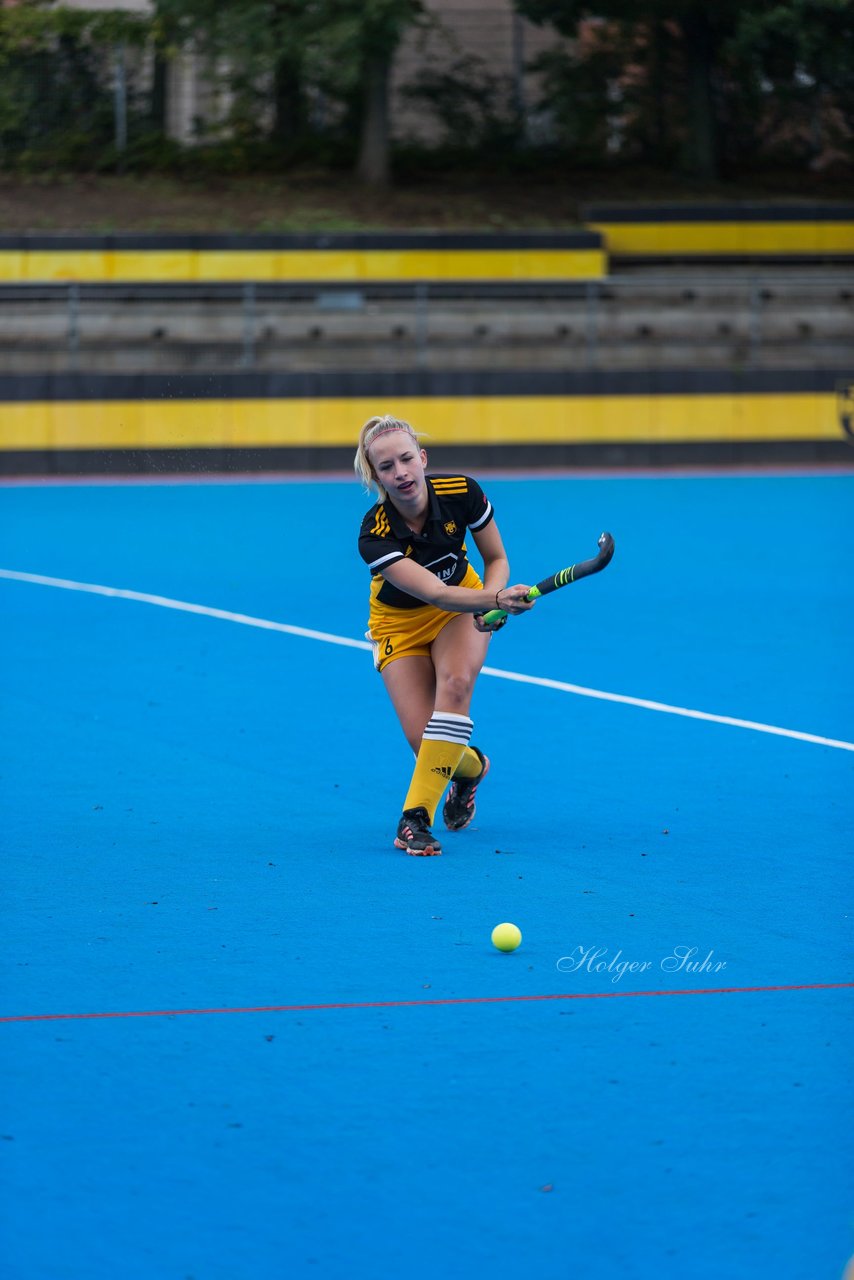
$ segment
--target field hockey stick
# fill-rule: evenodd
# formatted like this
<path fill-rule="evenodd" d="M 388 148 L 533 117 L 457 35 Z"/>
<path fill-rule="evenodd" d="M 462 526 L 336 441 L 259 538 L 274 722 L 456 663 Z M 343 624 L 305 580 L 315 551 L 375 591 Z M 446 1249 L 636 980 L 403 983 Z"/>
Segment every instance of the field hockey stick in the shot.
<path fill-rule="evenodd" d="M 595 557 L 568 567 L 532 587 L 527 594 L 526 599 L 532 601 L 585 577 L 599 572 L 609 564 L 614 552 L 614 541 L 611 533 L 603 532 L 598 539 L 599 552 Z M 499 607 L 483 614 L 483 622 L 488 625 L 496 623 L 507 616 L 507 612 Z"/>

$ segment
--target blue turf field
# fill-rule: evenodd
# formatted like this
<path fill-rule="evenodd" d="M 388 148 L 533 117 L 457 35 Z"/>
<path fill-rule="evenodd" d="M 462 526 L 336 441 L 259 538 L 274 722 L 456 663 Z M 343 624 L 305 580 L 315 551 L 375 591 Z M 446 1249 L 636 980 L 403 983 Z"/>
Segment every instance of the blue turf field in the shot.
<path fill-rule="evenodd" d="M 474 739 L 494 762 L 473 830 L 448 838 L 442 859 L 409 859 L 390 847 L 412 760 L 364 649 L 120 598 L 1 577 L 4 891 L 0 1266 L 4 1280 L 231 1280 L 467 1277 L 489 1271 L 544 1280 L 838 1280 L 854 1244 L 850 1069 L 852 983 L 850 933 L 854 714 L 850 669 L 854 474 L 485 480 L 518 579 L 532 581 L 592 552 L 603 527 L 614 532 L 618 550 L 608 572 L 542 602 L 492 641 L 491 668 L 829 738 L 831 746 L 484 674 L 476 692 Z M 140 592 L 361 641 L 368 583 L 354 541 L 366 500 L 354 482 L 273 482 L 15 485 L 0 489 L 2 569 Z M 622 976 L 561 962 L 590 950 L 649 967 Z M 510 919 L 524 931 L 520 951 L 500 956 L 488 942 L 493 924 Z M 704 972 L 662 966 L 677 947 L 696 947 Z"/>

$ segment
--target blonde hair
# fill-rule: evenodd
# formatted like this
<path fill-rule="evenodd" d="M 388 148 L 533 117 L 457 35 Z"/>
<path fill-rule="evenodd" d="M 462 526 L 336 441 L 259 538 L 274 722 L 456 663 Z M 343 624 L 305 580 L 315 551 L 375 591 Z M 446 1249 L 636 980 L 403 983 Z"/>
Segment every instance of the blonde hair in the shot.
<path fill-rule="evenodd" d="M 421 448 L 418 435 L 409 423 L 390 414 L 370 418 L 361 428 L 356 453 L 354 459 L 354 470 L 361 479 L 367 492 L 377 492 L 380 502 L 384 502 L 388 496 L 386 491 L 377 478 L 367 452 L 372 443 L 380 436 L 387 432 L 402 431 L 410 435 L 416 447 Z"/>

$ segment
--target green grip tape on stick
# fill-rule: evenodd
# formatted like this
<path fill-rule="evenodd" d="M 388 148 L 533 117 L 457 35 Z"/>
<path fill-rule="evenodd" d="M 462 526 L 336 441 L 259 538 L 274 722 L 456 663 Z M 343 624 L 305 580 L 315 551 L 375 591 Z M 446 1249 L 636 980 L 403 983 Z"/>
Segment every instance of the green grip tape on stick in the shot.
<path fill-rule="evenodd" d="M 490 611 L 483 615 L 483 622 L 489 626 L 499 621 L 508 616 L 505 610 L 498 608 Z M 525 598 L 527 600 L 532 601 L 541 596 L 542 592 L 535 585 L 527 594 Z"/>

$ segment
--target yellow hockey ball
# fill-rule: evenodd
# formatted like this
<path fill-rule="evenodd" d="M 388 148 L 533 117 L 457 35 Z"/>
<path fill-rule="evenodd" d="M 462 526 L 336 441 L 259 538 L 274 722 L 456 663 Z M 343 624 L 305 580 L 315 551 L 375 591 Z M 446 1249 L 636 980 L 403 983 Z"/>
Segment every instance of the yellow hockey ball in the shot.
<path fill-rule="evenodd" d="M 502 952 L 512 952 L 519 946 L 522 940 L 521 930 L 514 924 L 506 922 L 496 925 L 492 932 L 491 939 L 494 946 Z"/>

